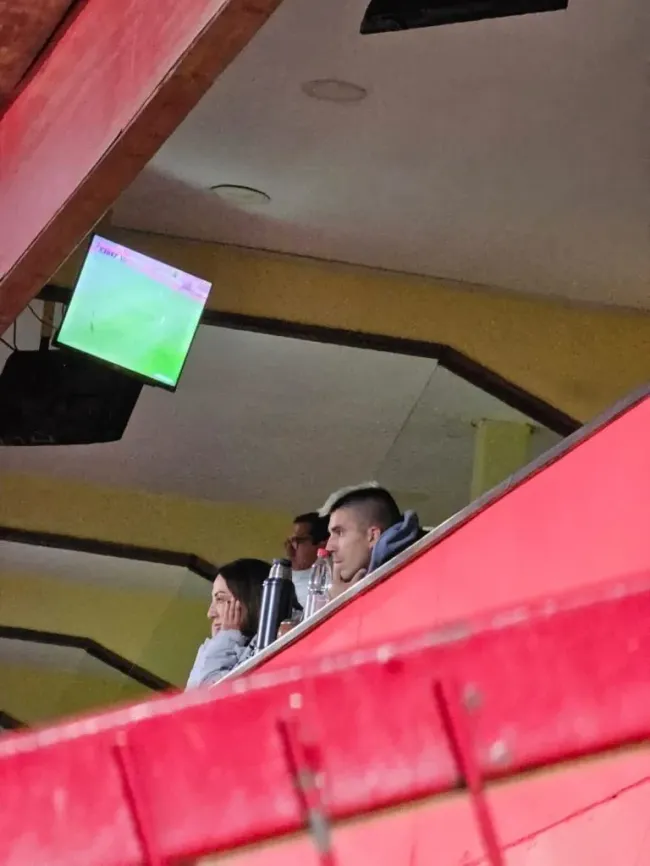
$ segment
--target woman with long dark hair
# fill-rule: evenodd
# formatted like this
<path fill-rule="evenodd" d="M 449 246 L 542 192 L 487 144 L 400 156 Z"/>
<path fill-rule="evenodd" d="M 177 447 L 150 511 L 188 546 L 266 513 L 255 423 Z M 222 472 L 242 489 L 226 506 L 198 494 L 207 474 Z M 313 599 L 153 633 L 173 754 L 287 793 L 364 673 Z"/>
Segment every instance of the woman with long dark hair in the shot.
<path fill-rule="evenodd" d="M 258 630 L 263 581 L 269 576 L 270 564 L 261 560 L 248 558 L 236 560 L 221 567 L 213 583 L 211 602 L 207 613 L 211 626 L 211 636 L 200 647 L 187 684 L 187 689 L 214 683 L 231 670 L 244 658 L 250 654 L 249 648 Z"/>
<path fill-rule="evenodd" d="M 259 621 L 263 584 L 269 574 L 270 564 L 261 560 L 248 558 L 236 560 L 221 567 L 213 583 L 211 602 L 207 613 L 211 626 L 211 637 L 205 640 L 199 648 L 186 688 L 188 689 L 215 683 L 239 664 L 254 654 Z M 295 611 L 302 611 L 293 588 L 293 605 Z"/>

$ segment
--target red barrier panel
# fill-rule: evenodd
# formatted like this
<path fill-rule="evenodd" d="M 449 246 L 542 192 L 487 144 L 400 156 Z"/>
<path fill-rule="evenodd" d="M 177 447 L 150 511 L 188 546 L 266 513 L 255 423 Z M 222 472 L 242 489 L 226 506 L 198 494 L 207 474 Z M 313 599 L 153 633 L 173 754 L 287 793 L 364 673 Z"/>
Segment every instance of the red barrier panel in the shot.
<path fill-rule="evenodd" d="M 320 864 L 360 860 L 338 860 L 338 822 L 404 804 L 424 809 L 442 832 L 435 796 L 463 788 L 467 793 L 451 807 L 445 799 L 440 804 L 449 821 L 437 849 L 449 852 L 441 866 L 475 863 L 503 866 L 503 852 L 649 782 L 650 759 L 645 752 L 582 771 L 589 784 L 523 779 L 523 771 L 647 740 L 650 725 L 650 571 L 600 588 L 517 611 L 516 623 L 511 612 L 468 622 L 471 637 L 450 640 L 446 631 L 419 636 L 402 645 L 321 660 L 310 667 L 250 675 L 212 694 L 208 689 L 38 733 L 9 735 L 0 742 L 0 863 L 10 866 L 133 866 L 174 863 L 215 851 L 225 851 L 306 830 L 309 838 L 303 843 Z M 620 816 L 618 830 L 629 834 L 641 818 L 634 812 Z M 392 864 L 413 864 L 408 847 Z M 486 782 L 510 778 L 512 785 L 486 788 Z M 621 866 L 635 866 L 633 861 L 614 860 Z"/>

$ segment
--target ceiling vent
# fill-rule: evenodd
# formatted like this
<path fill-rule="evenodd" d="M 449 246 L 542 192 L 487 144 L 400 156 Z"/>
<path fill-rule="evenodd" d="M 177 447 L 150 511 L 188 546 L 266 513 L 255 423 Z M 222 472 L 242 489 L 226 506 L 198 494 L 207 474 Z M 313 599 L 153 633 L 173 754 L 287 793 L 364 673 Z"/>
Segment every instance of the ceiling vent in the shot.
<path fill-rule="evenodd" d="M 511 16 L 562 10 L 567 8 L 569 0 L 371 0 L 362 22 L 360 32 L 366 34 L 389 32 Z"/>

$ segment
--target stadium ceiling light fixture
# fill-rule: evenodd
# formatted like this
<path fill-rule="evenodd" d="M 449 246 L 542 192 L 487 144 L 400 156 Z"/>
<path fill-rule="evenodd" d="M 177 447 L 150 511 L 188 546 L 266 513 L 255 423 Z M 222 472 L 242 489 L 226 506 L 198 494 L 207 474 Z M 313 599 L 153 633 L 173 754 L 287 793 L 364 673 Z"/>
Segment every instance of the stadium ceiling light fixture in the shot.
<path fill-rule="evenodd" d="M 210 187 L 210 191 L 214 192 L 223 200 L 230 204 L 242 207 L 247 207 L 265 205 L 271 201 L 271 197 L 263 191 L 243 185 L 233 184 L 218 184 Z"/>
<path fill-rule="evenodd" d="M 359 85 L 347 81 L 331 78 L 333 79 L 318 79 L 305 82 L 301 86 L 302 91 L 308 96 L 317 100 L 344 103 L 353 103 L 361 101 L 367 97 L 368 93 L 367 89 Z"/>

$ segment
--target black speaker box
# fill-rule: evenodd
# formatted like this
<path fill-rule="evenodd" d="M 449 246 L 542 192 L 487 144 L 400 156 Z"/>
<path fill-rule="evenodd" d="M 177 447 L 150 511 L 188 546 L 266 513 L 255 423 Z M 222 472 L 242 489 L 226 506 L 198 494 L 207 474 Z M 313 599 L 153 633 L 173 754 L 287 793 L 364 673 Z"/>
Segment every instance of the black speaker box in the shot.
<path fill-rule="evenodd" d="M 567 8 L 569 0 L 371 0 L 363 19 L 360 30 L 362 34 L 381 33 L 437 26 L 496 18 L 562 10 Z"/>
<path fill-rule="evenodd" d="M 142 388 L 142 382 L 84 356 L 57 350 L 15 351 L 7 360 L 0 376 L 0 445 L 16 446 L 93 444 L 120 440 L 123 435 Z"/>

